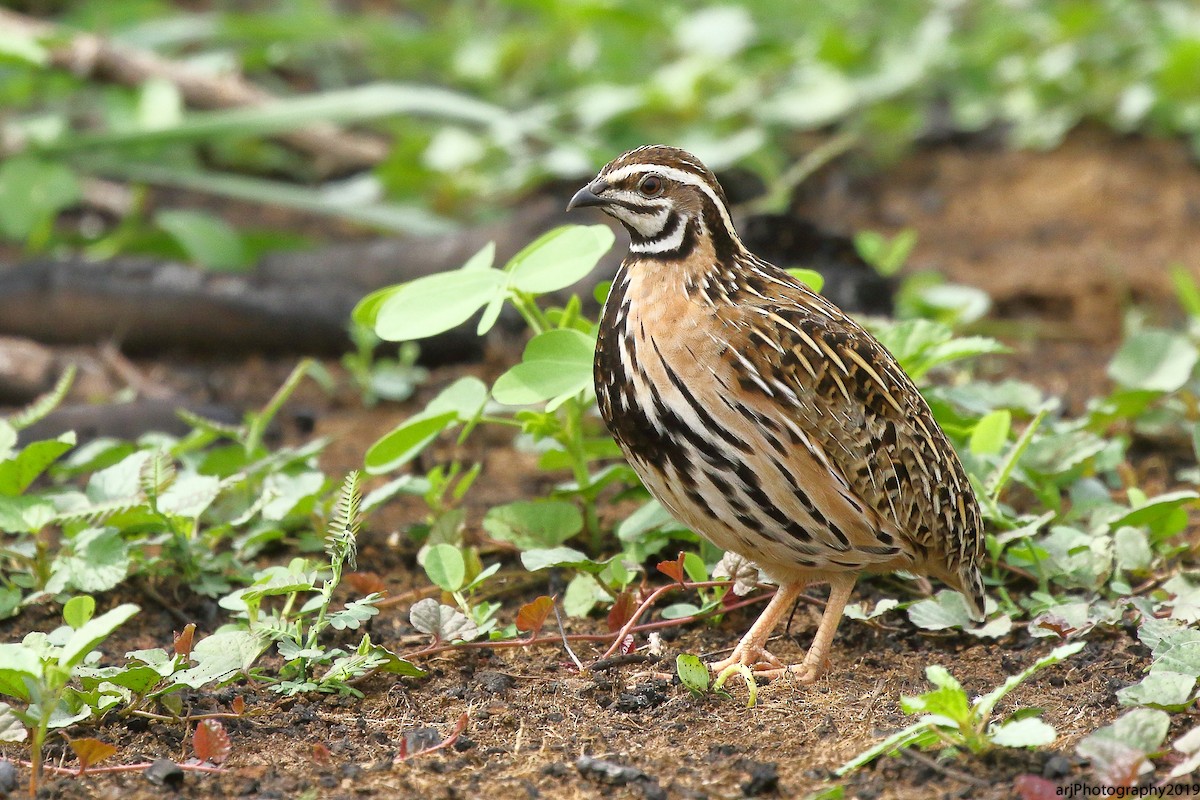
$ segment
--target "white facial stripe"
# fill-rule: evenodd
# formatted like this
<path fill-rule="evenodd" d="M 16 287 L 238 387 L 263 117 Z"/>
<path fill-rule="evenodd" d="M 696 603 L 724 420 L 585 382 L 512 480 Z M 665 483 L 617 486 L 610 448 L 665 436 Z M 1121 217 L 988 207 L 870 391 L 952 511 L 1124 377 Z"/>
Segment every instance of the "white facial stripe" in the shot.
<path fill-rule="evenodd" d="M 654 164 L 631 164 L 613 171 L 602 177 L 610 183 L 614 183 L 639 172 L 653 172 L 671 180 L 698 188 L 706 194 L 718 210 L 725 227 L 732 237 L 737 237 L 732 221 L 724 204 L 710 186 L 699 177 L 689 172 L 666 166 Z"/>
<path fill-rule="evenodd" d="M 631 242 L 629 251 L 639 253 L 658 253 L 674 251 L 681 247 L 687 232 L 688 222 L 686 218 L 680 217 L 675 227 L 665 238 L 651 239 L 641 243 Z"/>

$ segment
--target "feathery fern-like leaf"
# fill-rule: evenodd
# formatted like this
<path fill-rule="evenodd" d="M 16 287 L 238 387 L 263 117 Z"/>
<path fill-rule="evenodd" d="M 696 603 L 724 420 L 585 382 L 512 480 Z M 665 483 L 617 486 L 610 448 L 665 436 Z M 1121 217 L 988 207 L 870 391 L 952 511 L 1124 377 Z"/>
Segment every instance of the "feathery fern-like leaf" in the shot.
<path fill-rule="evenodd" d="M 351 471 L 346 477 L 329 523 L 326 544 L 326 552 L 335 564 L 348 563 L 352 569 L 356 569 L 356 539 L 361 522 L 360 506 L 361 498 L 360 475 L 358 471 Z"/>
<path fill-rule="evenodd" d="M 77 371 L 76 365 L 70 364 L 63 372 L 53 388 L 33 401 L 22 409 L 9 417 L 7 421 L 12 428 L 19 431 L 32 425 L 45 418 L 59 406 L 73 384 Z"/>

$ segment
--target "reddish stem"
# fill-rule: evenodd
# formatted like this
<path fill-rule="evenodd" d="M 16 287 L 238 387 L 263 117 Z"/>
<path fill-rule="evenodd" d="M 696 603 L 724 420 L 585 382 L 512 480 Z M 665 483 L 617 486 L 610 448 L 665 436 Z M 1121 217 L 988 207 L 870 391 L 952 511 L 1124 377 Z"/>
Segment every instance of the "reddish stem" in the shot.
<path fill-rule="evenodd" d="M 397 756 L 393 763 L 395 764 L 404 763 L 420 756 L 432 753 L 450 746 L 457 740 L 466 727 L 468 722 L 468 713 L 463 713 L 460 717 L 455 727 L 447 737 L 439 743 L 406 756 Z"/>
<path fill-rule="evenodd" d="M 520 647 L 561 642 L 564 637 L 551 635 L 526 639 L 519 639 L 498 641 L 464 642 L 456 644 L 434 643 L 428 647 L 400 656 L 409 661 L 438 654 L 447 651 L 470 649 Z M 632 633 L 638 633 L 688 624 L 754 604 L 770 598 L 771 594 L 761 594 L 696 614 L 671 620 L 665 620 L 628 627 L 619 633 L 623 634 L 616 642 L 623 641 L 623 636 Z M 569 642 L 606 642 L 613 639 L 618 633 L 604 634 L 570 634 L 565 637 Z M 728 585 L 728 582 L 709 582 L 702 584 L 688 584 L 693 587 L 699 587 L 711 585 Z M 679 588 L 676 583 L 663 588 Z M 640 608 L 632 621 L 642 612 Z"/>

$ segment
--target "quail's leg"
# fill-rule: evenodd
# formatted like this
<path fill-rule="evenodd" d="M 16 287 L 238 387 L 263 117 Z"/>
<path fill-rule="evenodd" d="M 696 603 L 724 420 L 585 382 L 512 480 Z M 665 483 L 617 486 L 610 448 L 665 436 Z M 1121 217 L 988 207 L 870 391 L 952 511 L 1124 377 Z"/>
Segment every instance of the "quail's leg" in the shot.
<path fill-rule="evenodd" d="M 824 671 L 825 660 L 846 604 L 856 583 L 856 576 L 851 574 L 830 579 L 830 595 L 815 637 L 802 664 L 785 666 L 763 646 L 782 615 L 788 610 L 804 588 L 804 583 L 788 584 L 780 587 L 769 604 L 729 657 L 711 665 L 712 672 L 717 673 L 735 664 L 742 664 L 750 668 L 758 679 L 771 680 L 790 673 L 801 683 L 813 683 Z"/>
<path fill-rule="evenodd" d="M 756 675 L 779 674 L 783 668 L 782 662 L 766 650 L 764 645 L 780 619 L 791 607 L 805 587 L 805 583 L 797 582 L 780 586 L 771 600 L 760 616 L 727 658 L 710 665 L 713 672 L 718 673 L 734 664 L 742 664 L 754 671 Z"/>
<path fill-rule="evenodd" d="M 760 672 L 757 676 L 770 680 L 790 672 L 800 683 L 813 683 L 824 671 L 827 655 L 847 602 L 855 584 L 857 575 L 848 574 L 830 579 L 830 594 L 815 637 L 802 663 Z"/>

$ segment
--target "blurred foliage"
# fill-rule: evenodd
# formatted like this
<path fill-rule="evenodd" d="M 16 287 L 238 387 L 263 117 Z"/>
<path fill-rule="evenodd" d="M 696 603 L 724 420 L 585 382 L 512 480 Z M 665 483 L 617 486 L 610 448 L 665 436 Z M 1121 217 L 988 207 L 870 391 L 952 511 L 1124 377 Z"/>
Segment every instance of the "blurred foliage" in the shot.
<path fill-rule="evenodd" d="M 186 110 L 173 86 L 160 80 L 129 88 L 75 76 L 49 65 L 44 43 L 0 30 L 0 140 L 8 152 L 37 152 L 74 172 L 173 186 L 335 214 L 386 229 L 425 233 L 443 228 L 446 220 L 495 215 L 514 195 L 555 177 L 586 175 L 619 151 L 645 142 L 669 142 L 691 149 L 717 169 L 736 163 L 755 169 L 771 185 L 801 153 L 800 131 L 852 133 L 875 159 L 893 159 L 917 141 L 998 129 L 1017 147 L 1051 147 L 1083 120 L 1117 129 L 1186 137 L 1200 147 L 1200 6 L 1174 0 L 991 0 L 812 3 L 760 0 L 696 8 L 690 3 L 595 0 L 364 2 L 313 0 L 173 4 L 156 0 L 67 1 L 33 4 L 44 18 L 212 71 L 243 71 L 253 82 L 285 98 L 308 98 L 289 122 L 265 110 L 235 115 Z M 264 137 L 266 133 L 321 119 L 369 125 L 389 137 L 390 155 L 369 175 L 321 187 L 311 159 Z M 232 240 L 207 255 L 188 243 L 203 237 L 206 222 L 146 220 L 142 237 L 125 232 L 117 250 L 154 249 L 171 242 L 194 258 L 228 268 L 244 263 L 247 251 Z M 61 188 L 0 232 L 36 251 L 49 243 L 41 220 L 70 197 L 68 177 L 55 176 Z M 345 95 L 345 90 L 369 85 L 375 94 Z"/>

